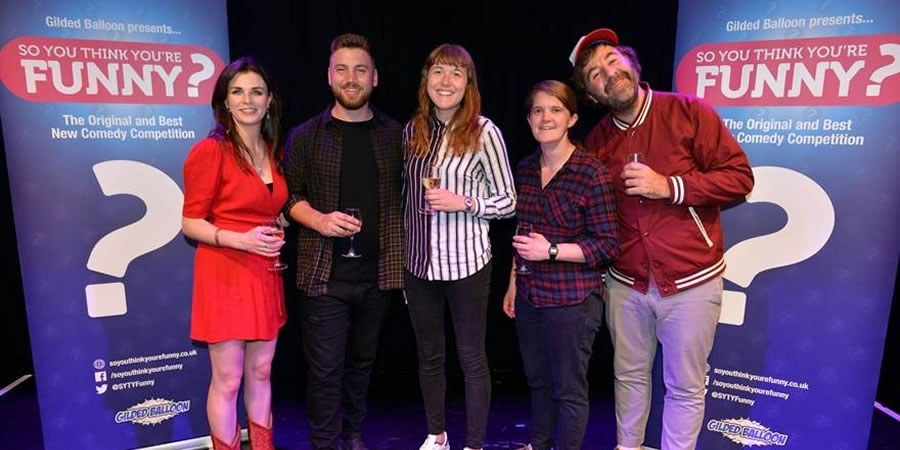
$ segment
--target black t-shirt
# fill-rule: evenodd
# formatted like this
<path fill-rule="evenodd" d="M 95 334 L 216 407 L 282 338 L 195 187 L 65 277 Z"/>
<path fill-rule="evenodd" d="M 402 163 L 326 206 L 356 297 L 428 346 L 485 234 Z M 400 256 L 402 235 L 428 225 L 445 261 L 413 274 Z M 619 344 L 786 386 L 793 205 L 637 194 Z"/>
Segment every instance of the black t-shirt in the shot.
<path fill-rule="evenodd" d="M 353 245 L 360 258 L 347 258 L 340 255 L 347 253 L 350 246 L 350 238 L 334 238 L 334 247 L 331 280 L 350 282 L 376 282 L 378 277 L 378 229 L 379 223 L 378 172 L 371 137 L 372 119 L 361 122 L 347 122 L 332 118 L 336 134 L 342 136 L 342 150 L 340 176 L 339 210 L 350 207 L 359 209 L 361 213 L 362 230 L 354 236 Z"/>

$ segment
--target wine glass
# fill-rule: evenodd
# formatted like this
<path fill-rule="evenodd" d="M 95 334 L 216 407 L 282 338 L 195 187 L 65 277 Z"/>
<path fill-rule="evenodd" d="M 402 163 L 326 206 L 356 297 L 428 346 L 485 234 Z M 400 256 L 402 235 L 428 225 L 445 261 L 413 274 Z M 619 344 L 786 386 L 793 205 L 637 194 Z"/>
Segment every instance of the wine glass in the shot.
<path fill-rule="evenodd" d="M 363 255 L 357 252 L 354 247 L 354 239 L 356 232 L 352 232 L 350 236 L 350 246 L 346 253 L 340 255 L 346 258 L 359 258 L 363 256 Z M 344 213 L 361 221 L 361 213 L 359 208 L 343 208 L 342 210 Z"/>
<path fill-rule="evenodd" d="M 519 256 L 518 261 L 516 265 L 515 272 L 521 275 L 528 275 L 532 273 L 532 270 L 526 264 L 525 259 Z M 519 223 L 516 228 L 516 235 L 521 236 L 527 236 L 533 232 L 533 228 L 532 224 L 528 223 Z"/>
<path fill-rule="evenodd" d="M 644 153 L 640 151 L 636 151 L 627 153 L 626 154 L 625 164 L 633 163 L 637 163 L 646 164 L 645 161 Z"/>
<path fill-rule="evenodd" d="M 274 230 L 265 234 L 277 237 L 283 240 L 284 238 L 284 229 L 277 217 L 264 221 L 263 225 Z M 268 270 L 273 271 L 280 271 L 286 269 L 288 266 L 280 260 L 280 256 L 275 256 L 272 265 L 268 267 Z"/>
<path fill-rule="evenodd" d="M 435 164 L 431 164 L 428 168 L 423 176 L 422 181 L 423 187 L 428 190 L 440 187 L 441 179 L 439 171 L 439 167 Z M 436 211 L 428 205 L 426 200 L 426 207 L 419 208 L 418 212 L 427 215 L 433 215 Z"/>

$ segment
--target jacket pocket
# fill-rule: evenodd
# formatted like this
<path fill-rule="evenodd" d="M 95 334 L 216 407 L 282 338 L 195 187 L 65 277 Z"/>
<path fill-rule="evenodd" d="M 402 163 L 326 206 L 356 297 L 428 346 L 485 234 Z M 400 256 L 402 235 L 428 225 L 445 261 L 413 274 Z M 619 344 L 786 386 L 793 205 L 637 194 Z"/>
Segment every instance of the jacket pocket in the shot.
<path fill-rule="evenodd" d="M 688 207 L 689 212 L 693 219 L 708 247 L 712 248 L 714 245 L 709 236 L 703 224 L 695 210 L 693 206 Z"/>

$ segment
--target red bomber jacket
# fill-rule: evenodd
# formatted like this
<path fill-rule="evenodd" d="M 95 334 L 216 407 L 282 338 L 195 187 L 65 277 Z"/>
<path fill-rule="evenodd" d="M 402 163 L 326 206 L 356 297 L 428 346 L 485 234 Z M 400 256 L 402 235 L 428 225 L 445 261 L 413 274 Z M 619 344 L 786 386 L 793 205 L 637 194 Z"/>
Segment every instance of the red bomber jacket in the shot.
<path fill-rule="evenodd" d="M 586 139 L 586 148 L 605 164 L 614 181 L 619 230 L 620 256 L 610 269 L 610 276 L 642 293 L 646 293 L 651 272 L 662 297 L 668 296 L 702 284 L 720 275 L 725 269 L 723 238 L 720 222 L 720 206 L 740 200 L 752 190 L 754 179 L 746 155 L 712 107 L 696 97 L 674 93 L 652 91 L 646 83 L 641 83 L 648 94 L 634 123 L 630 124 L 608 115 L 597 124 Z M 654 200 L 626 195 L 624 183 L 620 176 L 625 160 L 625 155 L 631 152 L 644 153 L 644 163 L 658 173 L 668 178 L 671 198 Z"/>

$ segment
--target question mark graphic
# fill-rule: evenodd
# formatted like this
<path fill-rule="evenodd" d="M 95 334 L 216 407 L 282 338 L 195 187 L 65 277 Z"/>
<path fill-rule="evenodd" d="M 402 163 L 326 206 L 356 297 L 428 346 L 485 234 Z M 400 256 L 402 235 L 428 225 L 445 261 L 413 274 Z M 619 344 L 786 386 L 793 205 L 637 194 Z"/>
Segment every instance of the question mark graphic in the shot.
<path fill-rule="evenodd" d="M 830 238 L 834 227 L 835 215 L 832 203 L 824 189 L 806 175 L 783 167 L 764 166 L 753 168 L 755 186 L 747 198 L 747 203 L 764 202 L 774 203 L 784 209 L 787 214 L 787 222 L 783 228 L 773 233 L 748 239 L 733 245 L 725 254 L 727 266 L 723 277 L 744 288 L 748 287 L 757 274 L 770 269 L 782 267 L 804 261 L 818 252 Z M 746 301 L 746 293 L 724 290 L 719 323 L 739 326 L 743 324 Z"/>
<path fill-rule="evenodd" d="M 135 196 L 142 200 L 146 207 L 146 214 L 137 221 L 109 233 L 100 239 L 94 246 L 87 262 L 87 269 L 119 278 L 123 277 L 131 261 L 166 244 L 176 237 L 180 231 L 181 211 L 183 204 L 183 193 L 177 184 L 165 173 L 149 165 L 140 162 L 127 160 L 102 161 L 92 167 L 104 196 L 127 194 Z M 127 314 L 127 305 L 124 284 L 120 282 L 91 284 L 85 287 L 88 315 L 93 318 L 116 316 Z"/>
<path fill-rule="evenodd" d="M 188 97 L 199 97 L 199 83 L 210 78 L 215 72 L 215 66 L 212 60 L 203 54 L 197 53 L 192 53 L 190 56 L 192 62 L 204 66 L 201 70 L 191 75 L 188 80 L 189 86 L 187 90 Z"/>
<path fill-rule="evenodd" d="M 887 43 L 880 45 L 879 49 L 882 56 L 890 56 L 894 60 L 889 64 L 878 69 L 871 75 L 870 80 L 876 84 L 867 85 L 866 95 L 871 97 L 880 95 L 881 84 L 886 78 L 900 72 L 900 44 Z"/>

